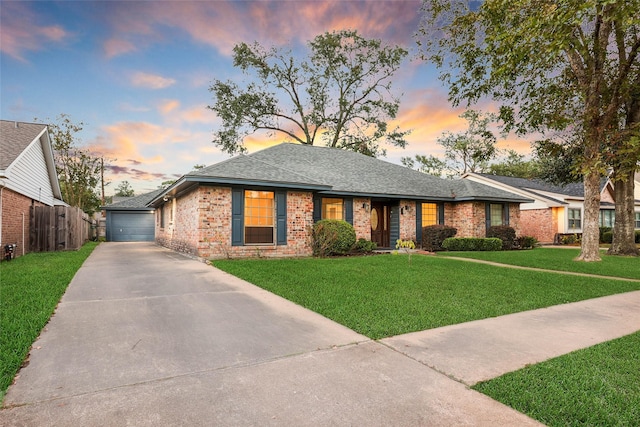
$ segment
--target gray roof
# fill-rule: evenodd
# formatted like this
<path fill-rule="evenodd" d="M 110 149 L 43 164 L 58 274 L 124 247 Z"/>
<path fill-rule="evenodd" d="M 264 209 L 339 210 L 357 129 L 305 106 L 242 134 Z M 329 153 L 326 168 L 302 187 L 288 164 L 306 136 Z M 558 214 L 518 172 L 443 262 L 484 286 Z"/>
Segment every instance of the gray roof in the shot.
<path fill-rule="evenodd" d="M 8 168 L 25 149 L 46 129 L 46 125 L 42 124 L 28 123 L 3 120 L 0 120 L 0 170 L 4 170 Z"/>
<path fill-rule="evenodd" d="M 148 204 L 159 195 L 164 192 L 164 189 L 158 189 L 147 193 L 132 197 L 128 197 L 115 203 L 103 207 L 106 210 L 134 210 L 138 209 L 143 210 L 148 210 Z"/>
<path fill-rule="evenodd" d="M 564 185 L 557 185 L 538 179 L 528 179 L 495 175 L 487 174 L 476 174 L 478 175 L 495 181 L 512 187 L 524 190 L 534 190 L 533 193 L 538 194 L 534 191 L 542 191 L 560 194 L 572 197 L 584 198 L 584 186 L 583 182 L 572 183 Z M 602 191 L 607 182 L 607 178 L 602 178 L 600 184 L 600 190 Z"/>
<path fill-rule="evenodd" d="M 252 184 L 256 185 L 292 188 L 305 188 L 328 194 L 386 198 L 405 198 L 426 200 L 453 201 L 479 200 L 515 202 L 519 203 L 533 201 L 515 194 L 482 184 L 461 180 L 444 179 L 429 175 L 398 165 L 350 151 L 332 148 L 287 143 L 283 143 L 248 155 L 241 155 L 190 173 L 182 177 L 166 191 L 174 194 L 195 183 L 220 183 L 242 185 Z"/>

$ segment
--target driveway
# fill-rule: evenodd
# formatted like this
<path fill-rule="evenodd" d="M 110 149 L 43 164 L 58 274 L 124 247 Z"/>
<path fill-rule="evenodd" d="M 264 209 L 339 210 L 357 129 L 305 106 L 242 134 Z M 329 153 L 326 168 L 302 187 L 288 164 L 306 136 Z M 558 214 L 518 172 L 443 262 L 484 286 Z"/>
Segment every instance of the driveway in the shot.
<path fill-rule="evenodd" d="M 149 243 L 108 243 L 99 245 L 77 273 L 44 332 L 35 343 L 29 361 L 5 397 L 0 426 L 39 426 L 280 425 L 312 426 L 335 425 L 395 425 L 399 426 L 504 425 L 524 426 L 540 425 L 527 417 L 477 392 L 382 342 L 375 342 L 334 322 L 207 265 Z"/>

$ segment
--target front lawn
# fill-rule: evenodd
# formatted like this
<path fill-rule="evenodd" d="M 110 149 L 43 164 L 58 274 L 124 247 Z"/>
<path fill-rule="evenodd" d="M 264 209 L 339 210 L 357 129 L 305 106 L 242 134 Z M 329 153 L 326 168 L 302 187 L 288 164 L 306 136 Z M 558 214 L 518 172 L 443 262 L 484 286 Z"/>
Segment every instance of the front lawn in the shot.
<path fill-rule="evenodd" d="M 8 262 L 4 261 L 0 264 L 0 401 L 29 352 L 31 346 L 49 319 L 75 273 L 98 244 L 90 241 L 77 251 L 37 253 L 28 254 Z"/>
<path fill-rule="evenodd" d="M 638 365 L 640 348 L 640 331 L 622 338 L 604 343 L 516 371 L 486 382 L 476 384 L 473 388 L 532 417 L 549 426 L 640 426 L 640 369 Z"/>
<path fill-rule="evenodd" d="M 632 282 L 571 276 L 550 273 L 503 268 L 434 256 L 413 255 L 410 264 L 407 255 L 379 255 L 366 257 L 278 259 L 224 260 L 213 261 L 215 266 L 267 290 L 306 307 L 373 339 L 385 337 L 576 301 L 640 289 L 640 282 Z M 627 259 L 628 268 L 639 260 Z"/>
<path fill-rule="evenodd" d="M 531 250 L 486 252 L 440 252 L 437 256 L 461 257 L 470 258 L 526 267 L 534 267 L 553 270 L 577 272 L 597 275 L 630 278 L 640 280 L 640 258 L 613 256 L 606 255 L 601 251 L 602 262 L 588 262 L 590 263 L 573 261 L 580 253 L 580 248 L 549 248 L 545 247 Z"/>

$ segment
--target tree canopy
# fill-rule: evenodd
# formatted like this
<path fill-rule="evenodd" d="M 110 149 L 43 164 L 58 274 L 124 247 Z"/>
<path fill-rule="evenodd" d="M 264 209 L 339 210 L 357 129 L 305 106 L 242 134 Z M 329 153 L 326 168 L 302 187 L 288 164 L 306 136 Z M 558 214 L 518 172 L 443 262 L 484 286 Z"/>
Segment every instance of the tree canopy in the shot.
<path fill-rule="evenodd" d="M 129 182 L 125 180 L 120 183 L 116 188 L 115 196 L 124 197 L 132 197 L 136 194 L 134 190 L 131 186 Z"/>
<path fill-rule="evenodd" d="M 598 220 L 600 199 L 599 182 L 609 163 L 619 156 L 616 150 L 606 151 L 623 131 L 627 94 L 636 87 L 639 68 L 638 55 L 640 48 L 640 0 L 615 1 L 603 0 L 486 0 L 482 3 L 457 0 L 423 0 L 424 19 L 419 40 L 425 59 L 432 61 L 441 68 L 441 77 L 448 87 L 450 100 L 456 105 L 463 102 L 471 104 L 488 97 L 500 103 L 500 117 L 508 128 L 523 134 L 533 131 L 575 136 L 580 145 L 579 172 L 584 177 L 585 201 L 581 259 L 587 261 L 600 260 Z M 640 152 L 637 146 L 623 155 L 640 157 Z M 606 159 L 605 152 L 612 153 L 612 158 Z"/>
<path fill-rule="evenodd" d="M 54 159 L 64 202 L 80 208 L 86 213 L 91 214 L 98 210 L 100 206 L 100 199 L 96 193 L 101 177 L 101 158 L 80 147 L 77 135 L 83 128 L 84 123 L 74 123 L 67 114 L 62 114 L 57 117 L 57 122 L 50 123 L 48 126 L 52 141 L 52 147 L 54 151 Z"/>
<path fill-rule="evenodd" d="M 245 152 L 244 137 L 261 130 L 273 135 L 280 134 L 289 140 L 314 146 L 321 142 L 330 147 L 342 148 L 373 156 L 384 155 L 385 149 L 380 145 L 381 141 L 394 146 L 405 147 L 407 131 L 389 127 L 388 121 L 393 120 L 398 112 L 400 101 L 392 92 L 392 79 L 408 52 L 402 47 L 385 45 L 379 40 L 362 38 L 356 31 L 343 30 L 319 35 L 308 43 L 308 56 L 300 61 L 287 49 L 265 48 L 259 44 L 240 43 L 233 48 L 234 66 L 242 70 L 249 79 L 243 83 L 215 80 L 210 88 L 214 101 L 208 108 L 214 111 L 222 121 L 221 129 L 215 132 L 213 142 L 227 153 Z"/>

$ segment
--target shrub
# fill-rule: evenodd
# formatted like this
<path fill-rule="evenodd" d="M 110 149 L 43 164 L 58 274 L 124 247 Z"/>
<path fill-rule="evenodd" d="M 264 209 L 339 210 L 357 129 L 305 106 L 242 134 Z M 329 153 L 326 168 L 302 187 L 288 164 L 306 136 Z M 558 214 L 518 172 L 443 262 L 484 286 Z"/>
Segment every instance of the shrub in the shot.
<path fill-rule="evenodd" d="M 370 253 L 371 252 L 377 248 L 377 244 L 374 242 L 367 240 L 363 238 L 359 238 L 355 245 L 355 250 L 358 252 L 366 253 Z"/>
<path fill-rule="evenodd" d="M 503 245 L 503 241 L 498 238 L 451 238 L 446 238 L 442 245 L 445 248 L 450 251 L 498 251 L 502 249 Z"/>
<path fill-rule="evenodd" d="M 327 220 L 318 221 L 313 227 L 312 236 L 312 248 L 314 256 L 344 255 L 350 251 L 354 246 L 356 242 L 356 235 L 353 226 L 345 221 L 337 220 Z"/>
<path fill-rule="evenodd" d="M 600 240 L 601 243 L 606 243 L 611 244 L 613 239 L 613 232 L 611 231 L 606 231 L 602 233 L 602 236 Z"/>
<path fill-rule="evenodd" d="M 453 227 L 437 224 L 439 225 L 431 225 L 422 228 L 422 248 L 433 252 L 445 250 L 442 245 L 445 239 L 455 236 L 457 232 L 457 229 Z"/>
<path fill-rule="evenodd" d="M 502 242 L 502 250 L 513 250 L 516 243 L 516 233 L 513 227 L 507 226 L 492 226 L 487 230 L 486 237 L 489 238 L 499 238 Z"/>
<path fill-rule="evenodd" d="M 602 243 L 612 243 L 610 242 L 605 242 L 604 239 L 604 234 L 607 232 L 612 232 L 612 228 L 610 227 L 599 227 L 599 242 Z"/>
<path fill-rule="evenodd" d="M 537 239 L 531 236 L 521 236 L 516 239 L 516 244 L 519 249 L 531 249 L 537 246 L 538 242 Z"/>

